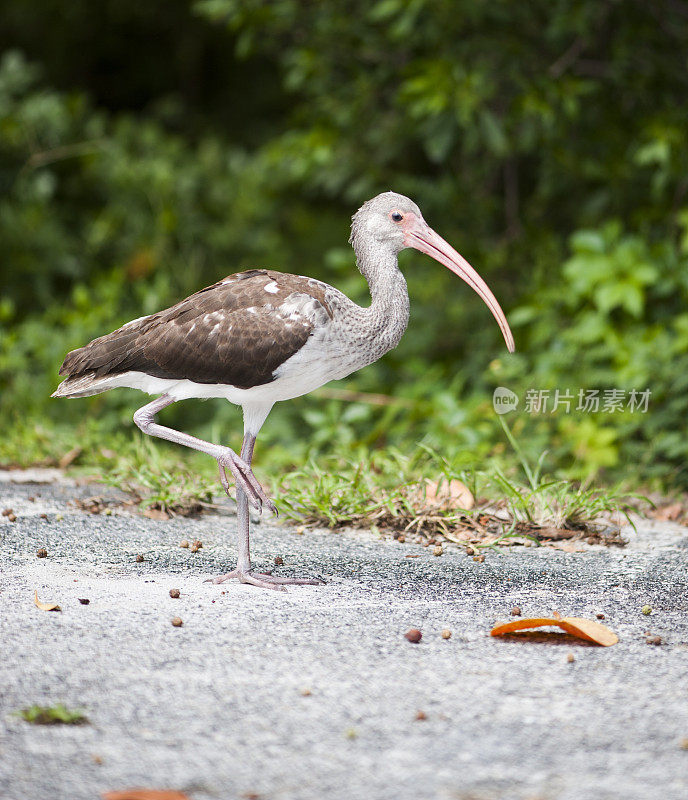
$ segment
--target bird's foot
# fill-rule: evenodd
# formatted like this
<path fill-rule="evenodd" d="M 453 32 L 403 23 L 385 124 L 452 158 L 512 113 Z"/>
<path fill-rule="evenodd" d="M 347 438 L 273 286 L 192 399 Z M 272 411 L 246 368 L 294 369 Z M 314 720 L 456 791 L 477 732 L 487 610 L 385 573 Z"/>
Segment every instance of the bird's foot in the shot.
<path fill-rule="evenodd" d="M 286 591 L 286 585 L 324 585 L 325 581 L 318 579 L 297 578 L 274 576 L 269 573 L 255 573 L 250 570 L 246 571 L 242 571 L 235 569 L 228 573 L 205 581 L 216 584 L 220 584 L 232 579 L 237 579 L 242 583 L 249 584 L 263 588 L 271 589 L 279 591 Z"/>
<path fill-rule="evenodd" d="M 230 469 L 237 485 L 243 489 L 247 496 L 249 502 L 260 514 L 264 504 L 274 516 L 278 516 L 278 509 L 256 478 L 250 466 L 239 456 L 228 448 L 224 453 L 217 458 L 221 483 L 226 493 L 230 496 L 228 479 L 226 473 L 226 467 Z"/>

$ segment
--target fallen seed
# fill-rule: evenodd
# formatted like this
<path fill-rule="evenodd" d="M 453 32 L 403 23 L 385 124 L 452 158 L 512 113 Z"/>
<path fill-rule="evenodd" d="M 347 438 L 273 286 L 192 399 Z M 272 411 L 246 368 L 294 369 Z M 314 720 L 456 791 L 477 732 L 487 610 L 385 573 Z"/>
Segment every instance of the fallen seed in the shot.
<path fill-rule="evenodd" d="M 520 607 L 518 606 L 514 606 L 511 610 L 511 612 L 510 612 L 512 616 L 521 616 L 522 611 Z"/>
<path fill-rule="evenodd" d="M 47 513 L 41 513 L 40 516 L 40 518 L 44 520 L 48 520 L 48 516 Z"/>
<path fill-rule="evenodd" d="M 679 743 L 679 747 L 684 750 L 688 750 L 688 736 L 687 738 L 683 738 Z"/>
<path fill-rule="evenodd" d="M 99 765 L 103 763 L 103 761 L 102 757 L 98 754 L 92 754 L 91 756 L 92 762 L 98 765 Z"/>
<path fill-rule="evenodd" d="M 15 514 L 14 513 L 10 513 L 7 517 L 10 522 L 16 522 L 17 518 Z"/>
<path fill-rule="evenodd" d="M 143 555 L 139 554 L 137 554 L 135 560 L 138 563 L 140 563 L 144 561 L 144 559 Z"/>
<path fill-rule="evenodd" d="M 435 545 L 433 548 L 433 555 L 436 556 L 441 556 L 443 553 L 443 549 L 441 545 Z"/>
<path fill-rule="evenodd" d="M 194 540 L 191 545 L 190 552 L 195 553 L 199 551 L 203 546 L 202 542 L 199 540 Z"/>
<path fill-rule="evenodd" d="M 84 605 L 88 605 L 90 603 L 90 599 L 86 598 L 78 598 L 80 604 Z"/>
<path fill-rule="evenodd" d="M 398 536 L 397 540 L 398 542 L 403 543 L 405 542 L 405 536 L 402 534 Z"/>
<path fill-rule="evenodd" d="M 443 639 L 447 639 L 451 638 L 452 634 L 452 632 L 448 629 L 444 629 L 441 631 L 441 635 Z"/>
<path fill-rule="evenodd" d="M 46 558 L 48 554 L 46 548 L 39 548 L 36 553 L 37 558 Z"/>
<path fill-rule="evenodd" d="M 171 621 L 172 626 L 176 627 L 180 627 L 184 624 L 183 623 L 182 619 L 179 617 L 173 617 Z"/>
<path fill-rule="evenodd" d="M 181 541 L 179 545 L 180 548 L 189 548 L 189 544 L 188 540 L 185 539 Z"/>
<path fill-rule="evenodd" d="M 419 721 L 425 720 L 428 718 L 427 717 L 426 713 L 422 710 L 418 710 L 415 715 L 415 719 Z"/>
<path fill-rule="evenodd" d="M 572 663 L 575 661 L 575 657 L 573 653 L 568 653 L 566 659 L 568 663 Z"/>
<path fill-rule="evenodd" d="M 175 598 L 175 599 L 180 597 L 180 590 L 177 588 L 173 588 L 169 590 L 169 595 L 171 598 Z"/>
<path fill-rule="evenodd" d="M 13 513 L 13 509 L 11 508 L 5 508 L 1 513 L 1 515 L 6 517 Z"/>
<path fill-rule="evenodd" d="M 300 690 L 302 691 L 300 692 L 302 696 L 311 696 L 312 692 L 310 688 L 307 687 Z"/>
<path fill-rule="evenodd" d="M 476 562 L 483 563 L 485 560 L 485 555 L 480 554 L 482 555 L 477 555 L 472 558 Z"/>
<path fill-rule="evenodd" d="M 645 615 L 650 615 L 652 612 L 652 607 L 648 605 L 644 605 L 641 609 L 641 613 Z"/>
<path fill-rule="evenodd" d="M 412 643 L 417 643 L 421 641 L 422 635 L 421 631 L 417 629 L 411 629 L 404 634 L 404 635 L 407 640 Z"/>
<path fill-rule="evenodd" d="M 357 738 L 358 736 L 356 729 L 352 728 L 350 728 L 345 731 L 345 737 L 348 739 L 352 740 Z"/>
<path fill-rule="evenodd" d="M 274 559 L 274 564 L 277 566 L 282 566 L 284 563 L 283 558 L 277 555 Z"/>
<path fill-rule="evenodd" d="M 475 551 L 473 547 L 472 547 L 469 546 L 465 548 L 465 551 L 467 555 L 474 555 Z"/>
<path fill-rule="evenodd" d="M 646 639 L 646 643 L 649 644 L 653 645 L 658 646 L 662 644 L 662 640 L 660 636 L 656 635 L 652 636 L 648 636 Z"/>
<path fill-rule="evenodd" d="M 604 619 L 605 619 L 605 614 L 600 612 L 596 614 L 596 618 L 601 620 Z"/>

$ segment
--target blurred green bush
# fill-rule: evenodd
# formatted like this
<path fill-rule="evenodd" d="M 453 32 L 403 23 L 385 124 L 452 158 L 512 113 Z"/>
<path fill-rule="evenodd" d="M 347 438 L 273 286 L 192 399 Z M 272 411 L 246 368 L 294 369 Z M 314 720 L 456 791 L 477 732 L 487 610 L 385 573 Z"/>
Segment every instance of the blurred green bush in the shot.
<path fill-rule="evenodd" d="M 685 137 L 688 17 L 680 2 L 451 2 L 393 0 L 301 4 L 295 0 L 203 0 L 190 9 L 186 3 L 104 3 L 99 16 L 83 1 L 73 3 L 68 20 L 52 0 L 43 8 L 12 0 L 0 28 L 0 221 L 2 292 L 0 299 L 0 410 L 10 433 L 34 427 L 97 424 L 104 433 L 127 425 L 140 396 L 124 391 L 72 403 L 49 401 L 64 352 L 232 272 L 258 264 L 315 275 L 366 303 L 366 291 L 346 242 L 349 216 L 366 198 L 390 187 L 415 197 L 429 222 L 481 271 L 508 312 L 517 338 L 517 355 L 506 355 L 491 316 L 467 288 L 417 253 L 401 255 L 413 302 L 410 328 L 398 350 L 345 383 L 352 392 L 378 392 L 393 398 L 383 405 L 327 399 L 294 401 L 274 411 L 262 437 L 284 463 L 331 448 L 334 439 L 353 451 L 392 444 L 407 449 L 421 442 L 466 462 L 499 455 L 504 447 L 489 396 L 496 385 L 509 386 L 523 399 L 512 425 L 528 450 L 547 450 L 560 473 L 583 479 L 597 472 L 686 487 L 688 350 L 688 143 Z M 587 388 L 653 391 L 648 413 L 524 413 L 523 397 L 531 388 L 554 391 Z M 237 415 L 215 400 L 213 423 L 199 402 L 169 413 L 173 423 L 217 437 L 241 431 Z"/>

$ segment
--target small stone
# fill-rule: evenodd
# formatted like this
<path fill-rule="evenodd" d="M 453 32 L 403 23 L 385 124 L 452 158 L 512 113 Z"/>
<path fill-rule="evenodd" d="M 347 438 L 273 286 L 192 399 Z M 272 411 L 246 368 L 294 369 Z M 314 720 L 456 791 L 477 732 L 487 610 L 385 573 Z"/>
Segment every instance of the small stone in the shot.
<path fill-rule="evenodd" d="M 433 551 L 432 551 L 434 556 L 442 556 L 443 553 L 443 549 L 441 545 L 436 545 L 433 547 Z"/>
<path fill-rule="evenodd" d="M 170 597 L 175 599 L 180 597 L 180 589 L 176 588 L 173 588 L 169 590 L 169 595 Z"/>
<path fill-rule="evenodd" d="M 417 629 L 411 629 L 404 634 L 404 635 L 407 640 L 412 643 L 417 643 L 421 641 L 422 635 L 421 631 Z"/>
<path fill-rule="evenodd" d="M 1 515 L 6 517 L 10 516 L 13 512 L 13 508 L 5 508 L 1 513 Z"/>
<path fill-rule="evenodd" d="M 477 555 L 473 557 L 474 562 L 483 563 L 485 560 L 485 555 L 481 554 L 482 555 Z"/>
<path fill-rule="evenodd" d="M 599 611 L 596 615 L 596 618 L 601 620 L 605 619 L 605 614 L 600 612 Z"/>
<path fill-rule="evenodd" d="M 652 612 L 652 607 L 648 605 L 644 605 L 641 609 L 641 613 L 645 615 L 650 615 Z"/>
<path fill-rule="evenodd" d="M 427 719 L 427 715 L 423 710 L 419 710 L 416 712 L 415 719 L 418 721 L 426 720 Z"/>
<path fill-rule="evenodd" d="M 284 562 L 282 557 L 277 555 L 274 559 L 274 563 L 276 566 L 280 566 L 284 565 Z"/>
<path fill-rule="evenodd" d="M 470 556 L 475 554 L 475 551 L 473 547 L 467 546 L 465 549 L 466 554 Z"/>
<path fill-rule="evenodd" d="M 191 545 L 190 552 L 195 553 L 199 551 L 203 546 L 202 542 L 199 540 L 194 540 Z"/>
<path fill-rule="evenodd" d="M 78 598 L 80 604 L 84 605 L 88 605 L 90 603 L 90 599 L 86 598 Z"/>
<path fill-rule="evenodd" d="M 16 522 L 17 518 L 17 517 L 14 513 L 10 513 L 7 517 L 10 522 Z"/>
<path fill-rule="evenodd" d="M 568 653 L 566 658 L 566 662 L 571 663 L 575 662 L 575 657 L 573 653 Z"/>
<path fill-rule="evenodd" d="M 189 548 L 189 544 L 188 540 L 184 539 L 180 542 L 179 547 L 182 548 Z"/>
<path fill-rule="evenodd" d="M 138 563 L 144 562 L 144 556 L 140 554 L 137 554 L 135 560 Z"/>
<path fill-rule="evenodd" d="M 398 536 L 397 540 L 398 542 L 403 543 L 405 542 L 405 536 L 402 534 Z"/>
<path fill-rule="evenodd" d="M 511 610 L 511 612 L 510 612 L 512 616 L 521 616 L 522 612 L 520 607 L 518 606 L 514 606 Z"/>
<path fill-rule="evenodd" d="M 451 638 L 452 634 L 451 630 L 447 629 L 442 629 L 441 634 L 442 638 L 446 640 L 447 639 Z"/>
<path fill-rule="evenodd" d="M 37 558 L 45 558 L 48 556 L 47 549 L 45 548 L 39 548 L 36 553 Z"/>
<path fill-rule="evenodd" d="M 182 619 L 179 617 L 173 617 L 171 621 L 172 626 L 176 627 L 180 627 L 184 624 L 183 623 Z"/>
<path fill-rule="evenodd" d="M 646 643 L 652 645 L 659 646 L 662 644 L 662 640 L 660 636 L 656 635 L 652 635 L 654 636 L 648 636 L 646 639 Z"/>

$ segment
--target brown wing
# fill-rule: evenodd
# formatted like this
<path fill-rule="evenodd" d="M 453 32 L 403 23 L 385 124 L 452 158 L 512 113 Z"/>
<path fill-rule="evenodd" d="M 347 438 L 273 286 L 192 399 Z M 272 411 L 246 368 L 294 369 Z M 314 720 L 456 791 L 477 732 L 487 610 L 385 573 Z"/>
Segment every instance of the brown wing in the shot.
<path fill-rule="evenodd" d="M 68 354 L 59 372 L 75 380 L 86 374 L 96 378 L 132 371 L 140 371 L 156 377 L 179 380 L 186 379 L 201 383 L 218 383 L 246 388 L 271 382 L 278 366 L 302 348 L 316 325 L 325 323 L 332 315 L 325 298 L 325 285 L 312 279 L 265 270 L 250 270 L 229 277 L 192 295 L 166 310 L 133 322 Z"/>

